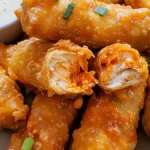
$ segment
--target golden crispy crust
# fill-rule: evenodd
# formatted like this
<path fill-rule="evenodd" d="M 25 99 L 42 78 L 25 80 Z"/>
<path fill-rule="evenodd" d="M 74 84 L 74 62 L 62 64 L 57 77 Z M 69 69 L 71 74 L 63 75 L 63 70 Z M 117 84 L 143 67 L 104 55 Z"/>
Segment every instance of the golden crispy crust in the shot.
<path fill-rule="evenodd" d="M 59 0 L 57 3 L 52 0 L 24 0 L 24 2 L 21 13 L 21 18 L 20 19 L 23 29 L 28 35 L 38 37 L 44 39 L 56 41 L 60 39 L 69 39 L 78 44 L 86 45 L 90 48 L 99 48 L 118 42 L 123 43 L 127 43 L 140 51 L 150 48 L 150 35 L 149 31 L 150 17 L 150 9 L 133 9 L 129 7 L 122 6 L 118 4 L 114 5 L 115 4 L 106 4 L 102 2 L 95 0 L 73 0 L 72 2 L 76 3 L 73 12 L 68 20 L 64 19 L 62 16 L 71 0 Z M 102 16 L 98 15 L 95 11 L 95 8 L 100 5 L 108 9 L 107 15 Z"/>
<path fill-rule="evenodd" d="M 118 4 L 123 2 L 123 0 L 98 0 L 98 1 L 110 4 Z"/>
<path fill-rule="evenodd" d="M 25 121 L 27 117 L 28 113 L 28 106 L 23 104 L 23 96 L 22 96 L 16 83 L 6 75 L 4 70 L 0 67 L 0 128 L 4 128 L 17 129 L 19 126 L 21 122 L 21 121 Z"/>
<path fill-rule="evenodd" d="M 115 44 L 108 46 L 101 50 L 98 54 L 96 58 L 95 65 L 97 76 L 99 80 L 99 85 L 103 90 L 111 92 L 112 91 L 114 91 L 118 89 L 122 89 L 127 87 L 136 85 L 141 83 L 145 83 L 146 80 L 148 76 L 148 68 L 146 60 L 141 56 L 140 55 L 138 51 L 132 48 L 127 44 Z"/>
<path fill-rule="evenodd" d="M 35 38 L 31 38 L 31 39 L 23 41 L 10 48 L 15 50 L 12 54 L 8 61 L 8 70 L 9 74 L 13 79 L 21 81 L 22 83 L 32 85 L 40 90 L 44 90 L 48 91 L 49 96 L 50 96 L 56 93 L 61 95 L 65 95 L 88 94 L 93 94 L 92 86 L 93 88 L 97 82 L 94 76 L 95 72 L 91 71 L 88 71 L 88 64 L 87 60 L 91 57 L 94 57 L 93 53 L 85 46 L 81 47 L 73 43 L 69 40 L 60 40 L 55 44 L 46 42 Z"/>
<path fill-rule="evenodd" d="M 39 80 L 37 78 L 37 73 L 40 72 L 44 64 L 43 61 L 44 63 L 45 56 L 48 50 L 48 49 L 52 47 L 53 43 L 48 43 L 35 38 L 31 38 L 30 40 L 25 40 L 21 42 L 20 42 L 16 45 L 15 45 L 11 48 L 16 50 L 12 53 L 12 58 L 11 56 L 8 62 L 8 68 L 9 74 L 13 79 L 18 80 L 25 84 L 30 84 L 38 88 L 46 89 L 47 86 L 48 88 L 48 84 L 47 80 L 48 76 L 46 74 L 44 75 L 46 76 Z"/>
<path fill-rule="evenodd" d="M 19 131 L 12 135 L 11 140 L 9 145 L 8 150 L 20 150 L 22 146 L 23 142 L 27 135 L 27 133 L 25 129 L 20 129 Z"/>
<path fill-rule="evenodd" d="M 125 0 L 125 4 L 128 5 L 129 5 L 134 8 L 150 8 L 150 1 L 148 0 Z"/>
<path fill-rule="evenodd" d="M 7 46 L 2 43 L 0 43 L 0 66 L 4 68 L 6 70 L 8 70 L 8 60 L 12 55 L 14 49 L 10 48 L 14 45 L 11 45 Z"/>
<path fill-rule="evenodd" d="M 119 150 L 133 150 L 136 146 L 137 140 L 136 129 L 138 125 L 140 111 L 143 107 L 145 96 L 146 81 L 148 76 L 148 67 L 146 62 L 135 49 L 132 49 L 129 45 L 125 44 L 114 44 L 101 50 L 98 54 L 96 62 L 97 67 L 97 73 L 99 77 L 100 85 L 101 88 L 106 91 L 109 91 L 109 94 L 99 91 L 97 96 L 94 95 L 89 102 L 81 123 L 81 127 L 73 133 L 74 141 L 73 145 L 72 150 Z"/>
<path fill-rule="evenodd" d="M 132 150 L 135 148 L 137 141 L 136 129 L 138 125 L 139 115 L 141 109 L 142 109 L 144 101 L 145 91 L 145 85 L 140 85 L 136 87 L 131 87 L 124 89 L 115 91 L 109 95 L 107 95 L 101 92 L 102 93 L 97 96 L 93 96 L 90 100 L 82 120 L 81 122 L 81 126 L 79 129 L 75 130 L 73 134 L 74 140 L 72 148 L 72 150 L 118 150 L 122 149 L 127 150 Z"/>
<path fill-rule="evenodd" d="M 142 119 L 142 121 L 143 127 L 147 135 L 150 136 L 150 88 L 148 88 L 147 95 L 145 103 L 144 112 Z"/>
<path fill-rule="evenodd" d="M 13 135 L 11 141 L 9 148 L 9 150 L 20 150 L 22 143 L 26 137 L 31 137 L 34 139 L 35 143 L 32 149 L 33 150 L 38 150 L 36 149 L 45 150 L 64 150 L 67 142 L 69 138 L 69 131 L 78 111 L 74 107 L 74 103 L 77 99 L 71 100 L 73 99 L 65 99 L 61 97 L 63 96 L 58 96 L 56 95 L 50 98 L 46 97 L 48 96 L 37 95 L 33 103 L 30 116 L 27 124 L 27 128 L 25 131 L 21 131 Z"/>

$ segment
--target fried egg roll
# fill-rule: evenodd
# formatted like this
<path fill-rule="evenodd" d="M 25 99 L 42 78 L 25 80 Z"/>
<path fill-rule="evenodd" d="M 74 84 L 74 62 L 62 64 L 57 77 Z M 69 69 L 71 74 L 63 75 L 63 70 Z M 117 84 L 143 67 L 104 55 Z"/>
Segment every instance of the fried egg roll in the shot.
<path fill-rule="evenodd" d="M 19 90 L 19 88 L 15 82 L 7 76 L 4 70 L 0 67 L 0 128 L 17 129 L 21 124 L 23 122 L 26 120 L 28 113 L 28 106 L 23 104 L 24 100 L 23 97 Z"/>
<path fill-rule="evenodd" d="M 146 82 L 148 75 L 148 68 L 146 60 L 141 56 L 139 55 L 138 51 L 134 50 L 128 45 L 119 44 L 115 44 L 107 47 L 100 51 L 97 58 L 98 68 L 99 74 L 101 74 L 101 80 L 100 85 L 103 90 L 110 90 L 107 94 L 101 91 L 97 93 L 101 94 L 94 95 L 90 100 L 82 120 L 80 128 L 75 131 L 73 135 L 74 139 L 72 150 L 133 150 L 136 146 L 137 140 L 136 129 L 138 125 L 140 111 L 143 107 L 145 95 Z M 138 80 L 138 83 L 133 80 Z"/>
<path fill-rule="evenodd" d="M 111 92 L 116 90 L 119 89 L 123 89 L 130 86 L 145 82 L 145 81 L 147 78 L 148 74 L 148 70 L 147 63 L 143 57 L 141 56 L 140 55 L 138 51 L 132 48 L 127 44 L 114 44 L 109 46 L 108 46 L 101 50 L 96 57 L 95 66 L 96 71 L 99 82 L 99 86 L 104 90 L 107 92 Z"/>
<path fill-rule="evenodd" d="M 144 101 L 145 93 L 145 84 L 139 84 L 141 85 L 133 86 L 119 90 L 117 90 L 108 95 L 102 93 L 97 96 L 94 95 L 90 100 L 82 120 L 80 128 L 74 131 L 73 135 L 74 139 L 72 150 L 132 150 L 136 147 L 137 141 L 137 137 L 136 130 L 138 125 L 139 117 L 140 110 L 142 109 Z"/>
<path fill-rule="evenodd" d="M 78 111 L 74 106 L 76 102 L 80 99 L 82 102 L 82 98 L 80 97 L 76 99 L 67 99 L 57 95 L 54 96 L 49 98 L 50 97 L 39 95 L 37 95 L 33 103 L 29 119 L 27 124 L 27 128 L 16 133 L 12 136 L 11 141 L 9 148 L 9 150 L 20 150 L 23 142 L 25 138 L 29 137 L 33 139 L 34 139 L 34 144 L 32 150 L 64 150 L 66 146 L 67 142 L 69 138 L 69 131 L 76 116 L 77 116 Z M 82 106 L 78 107 L 79 108 Z"/>
<path fill-rule="evenodd" d="M 116 43 L 127 43 L 140 51 L 150 48 L 150 9 L 133 9 L 130 7 L 112 4 L 106 4 L 97 0 L 73 0 L 72 3 L 76 5 L 70 6 L 70 0 L 61 0 L 57 1 L 51 0 L 24 0 L 22 11 L 19 11 L 17 16 L 20 16 L 19 19 L 21 22 L 24 31 L 30 36 L 38 37 L 42 39 L 56 41 L 62 39 L 69 39 L 74 42 L 80 45 L 86 45 L 90 48 L 94 49 L 96 48 L 100 48 Z M 69 6 L 74 8 L 70 14 L 69 12 L 68 19 L 64 18 L 65 13 Z"/>
<path fill-rule="evenodd" d="M 49 96 L 50 96 L 56 93 L 60 95 L 66 94 L 70 96 L 78 94 L 92 94 L 93 90 L 92 89 L 95 85 L 97 81 L 94 76 L 95 72 L 91 71 L 88 71 L 88 64 L 87 60 L 92 57 L 94 57 L 93 53 L 85 46 L 81 47 L 73 43 L 68 40 L 61 40 L 55 44 L 46 42 L 35 38 L 31 38 L 30 40 L 25 40 L 10 48 L 14 50 L 7 50 L 13 52 L 8 60 L 8 72 L 11 78 L 18 80 L 25 84 L 31 85 L 39 89 L 39 90 L 43 90 L 48 91 Z"/>
<path fill-rule="evenodd" d="M 129 5 L 134 8 L 150 8 L 150 1 L 148 0 L 125 0 L 125 4 Z"/>

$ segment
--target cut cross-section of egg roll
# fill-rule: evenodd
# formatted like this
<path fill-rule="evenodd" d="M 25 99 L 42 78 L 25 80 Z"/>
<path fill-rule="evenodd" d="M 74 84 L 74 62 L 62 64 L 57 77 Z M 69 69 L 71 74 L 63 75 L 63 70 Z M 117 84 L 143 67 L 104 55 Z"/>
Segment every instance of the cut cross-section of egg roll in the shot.
<path fill-rule="evenodd" d="M 28 106 L 23 104 L 24 100 L 23 101 L 23 97 L 19 90 L 19 88 L 15 82 L 11 79 L 10 78 L 10 77 L 6 75 L 5 71 L 0 67 L 0 128 L 16 129 L 26 120 L 28 113 Z"/>
<path fill-rule="evenodd" d="M 76 99 L 67 99 L 57 95 L 50 97 L 39 95 L 37 95 L 33 103 L 29 119 L 27 123 L 27 128 L 16 133 L 12 136 L 11 141 L 9 148 L 9 150 L 20 150 L 24 140 L 29 137 L 33 139 L 34 139 L 34 144 L 32 150 L 64 150 L 66 146 L 67 142 L 69 138 L 69 132 L 73 123 L 74 120 L 78 113 L 78 109 L 76 109 L 76 101 L 82 101 L 82 100 L 81 96 Z M 80 109 L 81 105 L 77 107 Z"/>
<path fill-rule="evenodd" d="M 130 86 L 144 82 L 145 82 L 146 79 L 148 75 L 148 69 L 147 64 L 145 60 L 145 58 L 141 57 L 138 51 L 132 48 L 127 44 L 114 44 L 109 46 L 108 46 L 101 50 L 98 54 L 96 58 L 95 64 L 95 68 L 99 82 L 99 86 L 104 90 L 109 92 L 114 91 L 118 89 L 123 89 Z"/>
<path fill-rule="evenodd" d="M 125 0 L 125 2 L 124 0 L 125 4 L 129 5 L 134 8 L 150 8 L 150 1 L 148 0 Z"/>
<path fill-rule="evenodd" d="M 11 53 L 12 51 L 11 57 L 9 57 L 7 65 L 9 74 L 11 78 L 21 81 L 22 83 L 32 85 L 40 90 L 44 90 L 48 91 L 49 96 L 56 93 L 61 95 L 65 94 L 65 95 L 88 94 L 92 94 L 92 87 L 94 87 L 97 81 L 94 77 L 94 71 L 88 71 L 88 59 L 94 56 L 92 52 L 85 46 L 81 47 L 73 43 L 68 40 L 61 40 L 55 44 L 49 43 L 35 38 L 31 38 L 31 39 L 23 41 L 14 46 L 7 49 L 6 50 Z M 7 54 L 3 57 L 8 56 Z"/>
<path fill-rule="evenodd" d="M 97 0 L 72 0 L 72 4 L 70 0 L 61 0 L 57 1 L 49 0 L 24 0 L 22 10 L 17 12 L 18 17 L 21 22 L 23 29 L 28 35 L 36 37 L 43 39 L 56 41 L 62 39 L 69 39 L 74 42 L 81 45 L 86 45 L 90 48 L 99 48 L 107 46 L 118 42 L 121 43 L 128 43 L 133 47 L 140 51 L 150 48 L 150 10 L 145 8 L 143 9 L 135 9 L 117 4 L 106 4 Z M 68 10 L 69 9 L 73 10 L 70 14 Z M 67 16 L 65 12 L 68 12 Z"/>
<path fill-rule="evenodd" d="M 116 44 L 107 47 L 100 51 L 96 60 L 98 65 L 97 71 L 100 78 L 100 84 L 101 88 L 105 91 L 109 91 L 108 95 L 101 91 L 96 97 L 95 95 L 91 98 L 81 122 L 81 127 L 73 133 L 74 141 L 72 149 L 73 150 L 132 150 L 135 148 L 137 141 L 136 129 L 138 125 L 140 111 L 143 107 L 145 95 L 146 82 L 148 75 L 148 68 L 146 60 L 138 54 L 140 53 L 134 49 L 132 49 L 129 45 Z"/>

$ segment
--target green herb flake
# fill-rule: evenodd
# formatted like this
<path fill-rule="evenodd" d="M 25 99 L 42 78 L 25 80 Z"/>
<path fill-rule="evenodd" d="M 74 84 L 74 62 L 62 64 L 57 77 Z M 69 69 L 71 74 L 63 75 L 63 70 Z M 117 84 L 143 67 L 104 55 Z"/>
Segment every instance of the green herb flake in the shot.
<path fill-rule="evenodd" d="M 31 150 L 33 146 L 34 142 L 35 141 L 31 138 L 26 138 L 23 143 L 23 146 L 22 144 L 21 150 Z"/>
<path fill-rule="evenodd" d="M 70 2 L 70 3 L 67 8 L 63 15 L 64 20 L 65 19 L 69 19 L 70 16 L 75 6 L 75 3 Z"/>
<path fill-rule="evenodd" d="M 106 15 L 106 14 L 108 11 L 108 9 L 99 5 L 95 10 L 96 13 L 102 16 Z"/>
<path fill-rule="evenodd" d="M 148 66 L 149 68 L 150 66 L 150 58 L 146 58 L 146 59 Z"/>
<path fill-rule="evenodd" d="M 54 2 L 58 2 L 60 0 L 54 0 Z"/>

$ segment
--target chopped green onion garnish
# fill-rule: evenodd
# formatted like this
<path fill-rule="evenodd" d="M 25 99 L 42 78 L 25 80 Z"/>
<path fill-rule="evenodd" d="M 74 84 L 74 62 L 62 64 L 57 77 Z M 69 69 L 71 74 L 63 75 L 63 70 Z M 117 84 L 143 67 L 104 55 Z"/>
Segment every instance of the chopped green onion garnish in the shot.
<path fill-rule="evenodd" d="M 148 66 L 149 68 L 150 66 L 150 58 L 146 58 L 146 59 Z"/>
<path fill-rule="evenodd" d="M 65 19 L 69 19 L 70 16 L 74 8 L 75 4 L 75 3 L 70 2 L 70 3 L 67 8 L 63 15 L 64 20 Z"/>
<path fill-rule="evenodd" d="M 54 2 L 58 2 L 60 0 L 54 0 Z"/>
<path fill-rule="evenodd" d="M 33 146 L 34 142 L 35 141 L 31 138 L 26 138 L 24 141 L 23 146 L 22 144 L 21 150 L 31 150 Z"/>
<path fill-rule="evenodd" d="M 99 5 L 95 10 L 96 13 L 102 16 L 106 15 L 106 14 L 108 10 L 108 9 L 103 7 Z"/>

